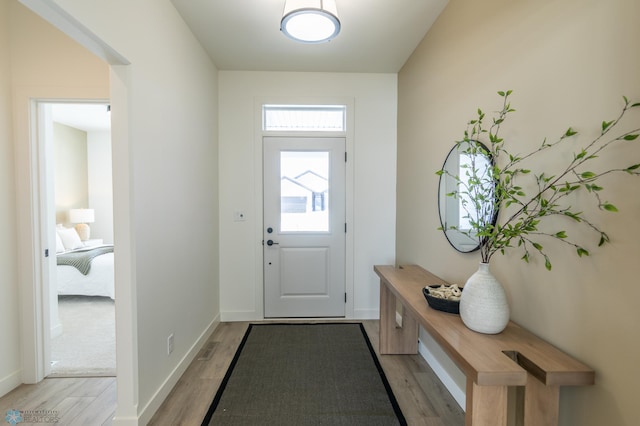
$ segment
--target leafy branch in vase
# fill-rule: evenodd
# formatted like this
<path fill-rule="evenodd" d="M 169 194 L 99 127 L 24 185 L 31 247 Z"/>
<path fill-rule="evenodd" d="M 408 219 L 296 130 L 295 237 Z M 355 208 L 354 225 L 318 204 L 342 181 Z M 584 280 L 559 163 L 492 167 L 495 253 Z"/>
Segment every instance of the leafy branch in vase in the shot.
<path fill-rule="evenodd" d="M 468 160 L 460 164 L 460 175 L 443 168 L 436 173 L 454 180 L 456 189 L 445 194 L 458 200 L 468 226 L 446 226 L 444 230 L 456 230 L 470 238 L 478 241 L 482 262 L 487 264 L 495 253 L 516 247 L 523 251 L 522 259 L 528 262 L 533 252 L 543 256 L 546 269 L 551 270 L 552 264 L 540 241 L 547 238 L 572 246 L 580 257 L 589 255 L 589 251 L 570 237 L 566 230 L 560 229 L 551 233 L 538 227 L 543 220 L 553 217 L 567 218 L 587 228 L 597 236 L 599 247 L 609 242 L 609 236 L 597 225 L 568 203 L 568 197 L 578 191 L 585 191 L 592 196 L 600 209 L 611 212 L 618 212 L 616 206 L 602 198 L 604 188 L 598 183 L 602 177 L 615 173 L 640 175 L 640 164 L 594 172 L 590 167 L 602 153 L 613 145 L 638 140 L 640 127 L 629 131 L 614 132 L 630 109 L 639 107 L 640 103 L 631 103 L 625 96 L 623 108 L 616 119 L 602 122 L 599 135 L 578 150 L 573 152 L 571 159 L 558 173 L 550 175 L 542 171 L 536 173 L 521 165 L 524 161 L 560 146 L 577 137 L 579 132 L 570 127 L 558 138 L 551 142 L 543 140 L 539 147 L 528 154 L 523 155 L 510 153 L 505 146 L 505 140 L 499 136 L 502 124 L 514 110 L 508 101 L 512 91 L 497 92 L 503 99 L 502 109 L 496 113 L 489 127 L 485 127 L 485 113 L 478 109 L 476 118 L 469 121 L 463 139 L 457 142 L 458 149 Z"/>

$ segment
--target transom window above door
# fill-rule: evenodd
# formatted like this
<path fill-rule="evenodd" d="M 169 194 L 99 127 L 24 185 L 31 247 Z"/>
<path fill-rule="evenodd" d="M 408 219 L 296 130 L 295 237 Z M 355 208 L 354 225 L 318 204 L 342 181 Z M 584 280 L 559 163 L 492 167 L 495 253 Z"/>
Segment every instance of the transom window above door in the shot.
<path fill-rule="evenodd" d="M 346 129 L 346 105 L 263 105 L 262 111 L 263 125 L 263 131 L 307 131 L 330 132 L 344 132 Z"/>

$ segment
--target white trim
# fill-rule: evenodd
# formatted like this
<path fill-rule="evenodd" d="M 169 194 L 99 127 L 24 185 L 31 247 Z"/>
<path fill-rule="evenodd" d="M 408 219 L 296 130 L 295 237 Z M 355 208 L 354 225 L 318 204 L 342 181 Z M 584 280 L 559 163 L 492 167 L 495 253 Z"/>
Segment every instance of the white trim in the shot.
<path fill-rule="evenodd" d="M 105 43 L 96 35 L 52 0 L 18 0 L 24 5 L 48 22 L 57 28 L 91 52 L 108 63 L 114 65 L 127 65 L 131 63 L 114 49 Z"/>
<path fill-rule="evenodd" d="M 380 317 L 380 313 L 379 309 L 354 309 L 352 318 L 354 319 L 363 320 L 378 320 Z"/>
<path fill-rule="evenodd" d="M 259 321 L 263 319 L 263 314 L 255 311 L 222 311 L 220 314 L 220 318 L 222 322 L 228 322 L 251 321 Z"/>
<path fill-rule="evenodd" d="M 466 391 L 460 388 L 452 377 L 440 363 L 430 350 L 421 339 L 418 339 L 418 352 L 431 368 L 464 412 L 466 409 Z M 402 322 L 402 315 L 398 312 L 396 312 L 396 324 L 401 326 Z"/>
<path fill-rule="evenodd" d="M 462 409 L 465 410 L 466 406 L 466 392 L 458 386 L 454 380 L 438 361 L 426 345 L 419 339 L 419 352 L 432 369 L 436 375 L 447 389 Z"/>
<path fill-rule="evenodd" d="M 0 379 L 0 396 L 5 395 L 17 387 L 22 383 L 22 370 L 17 370 Z"/>
<path fill-rule="evenodd" d="M 42 380 L 49 371 L 46 358 L 49 354 L 47 349 L 51 330 L 48 305 L 49 301 L 48 283 L 43 283 L 43 279 L 47 277 L 43 270 L 46 262 L 43 256 L 47 241 L 48 229 L 44 214 L 46 190 L 43 160 L 45 153 L 38 126 L 37 113 L 38 102 L 53 99 L 99 99 L 101 88 L 20 87 L 16 89 L 13 102 L 14 118 L 14 152 L 16 191 L 17 233 L 22 237 L 18 240 L 17 250 L 19 261 L 18 267 L 20 298 L 22 377 L 22 383 L 36 383 Z M 50 247 L 50 255 L 56 251 Z"/>

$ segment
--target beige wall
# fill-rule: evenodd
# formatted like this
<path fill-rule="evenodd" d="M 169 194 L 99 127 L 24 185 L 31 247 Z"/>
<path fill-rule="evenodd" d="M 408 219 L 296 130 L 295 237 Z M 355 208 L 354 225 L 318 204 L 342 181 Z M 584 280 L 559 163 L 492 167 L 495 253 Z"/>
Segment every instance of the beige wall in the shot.
<path fill-rule="evenodd" d="M 0 5 L 0 333 L 3 337 L 3 342 L 0 346 L 0 396 L 21 382 L 20 371 L 19 321 L 19 302 L 17 268 L 17 240 L 16 227 L 14 166 L 13 161 L 14 155 L 11 126 L 12 115 L 11 106 L 10 39 L 10 24 L 9 1 L 1 0 Z"/>
<path fill-rule="evenodd" d="M 63 224 L 68 227 L 73 226 L 69 221 L 68 213 L 71 208 L 89 208 L 88 177 L 87 146 L 87 133 L 59 123 L 53 123 L 54 155 L 56 214 L 56 224 Z"/>
<path fill-rule="evenodd" d="M 584 133 L 582 142 L 595 135 L 602 120 L 616 117 L 622 104 L 622 94 L 640 101 L 640 26 L 636 23 L 640 13 L 640 2 L 624 0 L 601 1 L 587 0 L 486 1 L 452 0 L 399 74 L 398 203 L 397 247 L 398 263 L 418 263 L 451 282 L 463 282 L 477 267 L 478 255 L 456 253 L 437 229 L 439 225 L 437 205 L 437 171 L 454 141 L 462 137 L 467 121 L 473 118 L 477 107 L 489 112 L 501 107 L 497 90 L 513 89 L 512 104 L 516 111 L 501 132 L 514 152 L 528 152 L 546 137 L 558 137 L 569 125 Z M 561 425 L 637 425 L 637 391 L 634 379 L 640 376 L 640 320 L 638 275 L 640 198 L 637 178 L 617 174 L 602 181 L 606 197 L 621 210 L 616 214 L 600 212 L 588 197 L 578 197 L 579 208 L 607 231 L 613 244 L 598 249 L 596 239 L 587 240 L 593 255 L 580 260 L 570 248 L 547 243 L 554 269 L 547 273 L 540 258 L 527 265 L 519 260 L 520 252 L 494 257 L 491 270 L 505 284 L 512 309 L 512 319 L 593 367 L 596 372 L 596 386 L 561 390 Z M 611 155 L 600 159 L 603 167 L 640 161 L 640 144 L 617 147 Z M 548 172 L 559 165 L 559 156 L 546 155 L 531 164 L 532 168 Z M 639 127 L 640 111 L 634 111 L 627 119 Z M 552 224 L 564 228 L 564 221 Z"/>

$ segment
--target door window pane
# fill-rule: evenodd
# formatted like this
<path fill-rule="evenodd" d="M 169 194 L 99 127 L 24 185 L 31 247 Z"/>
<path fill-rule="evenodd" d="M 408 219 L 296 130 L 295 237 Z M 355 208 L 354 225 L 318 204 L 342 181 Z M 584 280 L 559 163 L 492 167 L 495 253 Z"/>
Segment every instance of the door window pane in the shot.
<path fill-rule="evenodd" d="M 283 151 L 280 158 L 281 180 L 281 222 L 280 226 L 281 232 L 329 232 L 329 151 Z"/>

